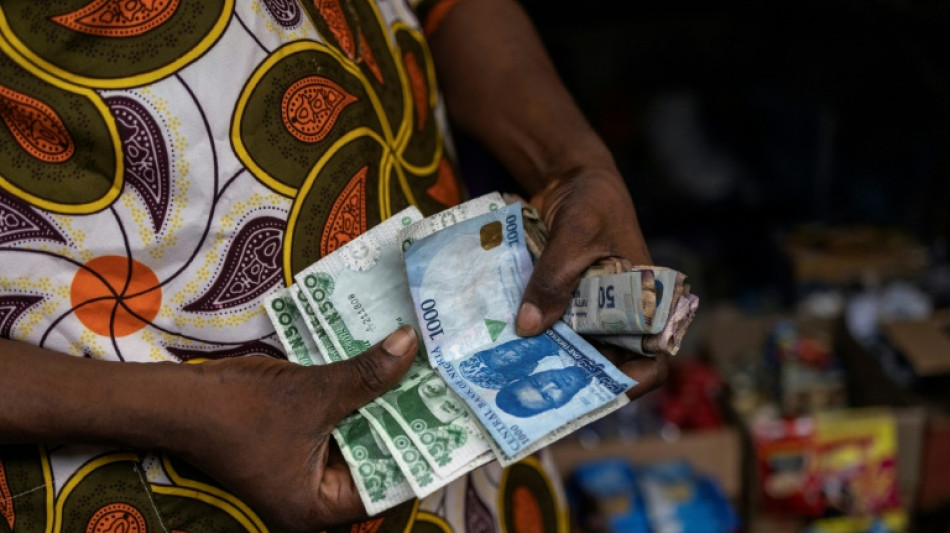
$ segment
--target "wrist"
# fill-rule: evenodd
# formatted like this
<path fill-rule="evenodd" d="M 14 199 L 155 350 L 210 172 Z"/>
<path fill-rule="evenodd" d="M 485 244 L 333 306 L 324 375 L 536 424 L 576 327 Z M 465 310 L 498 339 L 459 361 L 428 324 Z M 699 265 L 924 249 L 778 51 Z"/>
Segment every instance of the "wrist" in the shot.
<path fill-rule="evenodd" d="M 163 451 L 184 455 L 201 435 L 203 410 L 207 409 L 208 403 L 203 396 L 208 393 L 208 385 L 197 365 L 160 362 L 156 363 L 117 363 L 121 368 L 118 373 L 125 374 L 126 379 L 124 387 L 128 390 L 118 392 L 114 398 L 106 398 L 106 405 L 115 405 L 114 414 L 101 430 L 107 432 L 112 431 L 117 444 L 143 449 Z"/>

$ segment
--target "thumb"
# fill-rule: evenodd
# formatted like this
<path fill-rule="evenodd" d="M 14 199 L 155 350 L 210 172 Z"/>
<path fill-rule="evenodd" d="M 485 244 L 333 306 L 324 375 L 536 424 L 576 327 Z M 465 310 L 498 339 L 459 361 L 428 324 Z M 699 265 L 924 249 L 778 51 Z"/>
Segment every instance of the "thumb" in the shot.
<path fill-rule="evenodd" d="M 354 358 L 324 367 L 335 372 L 327 382 L 341 394 L 334 405 L 339 420 L 368 403 L 397 384 L 413 363 L 418 347 L 418 339 L 411 325 L 404 325 L 392 333 L 385 339 Z"/>
<path fill-rule="evenodd" d="M 523 337 L 537 335 L 549 328 L 563 315 L 582 272 L 597 259 L 597 255 L 585 253 L 585 248 L 573 242 L 557 242 L 557 235 L 552 235 L 552 239 L 537 261 L 524 293 L 516 321 L 516 332 Z"/>

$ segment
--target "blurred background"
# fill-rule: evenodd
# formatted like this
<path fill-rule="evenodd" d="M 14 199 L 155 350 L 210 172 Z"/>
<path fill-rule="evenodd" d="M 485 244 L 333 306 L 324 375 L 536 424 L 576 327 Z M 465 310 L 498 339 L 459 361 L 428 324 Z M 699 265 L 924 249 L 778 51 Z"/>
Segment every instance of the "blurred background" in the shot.
<path fill-rule="evenodd" d="M 683 271 L 702 304 L 665 387 L 562 442 L 554 449 L 571 497 L 577 531 L 950 531 L 950 154 L 950 46 L 946 45 L 950 8 L 946 1 L 804 1 L 795 3 L 670 1 L 666 2 L 523 0 L 565 83 L 596 130 L 605 138 L 630 186 L 655 263 Z M 495 164 L 470 140 L 459 138 L 459 154 L 464 173 L 497 174 Z"/>

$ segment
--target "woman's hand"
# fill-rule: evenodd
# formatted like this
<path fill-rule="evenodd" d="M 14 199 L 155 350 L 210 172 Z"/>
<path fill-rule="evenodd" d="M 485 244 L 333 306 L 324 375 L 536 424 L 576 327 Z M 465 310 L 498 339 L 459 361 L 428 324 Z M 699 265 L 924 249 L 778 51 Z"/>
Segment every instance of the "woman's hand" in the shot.
<path fill-rule="evenodd" d="M 195 416 L 202 426 L 196 437 L 174 452 L 211 476 L 247 503 L 271 523 L 289 531 L 321 531 L 328 526 L 355 521 L 366 514 L 349 469 L 331 436 L 333 428 L 346 416 L 396 384 L 408 369 L 417 351 L 417 339 L 411 327 L 405 326 L 357 357 L 347 361 L 323 366 L 305 367 L 266 357 L 246 357 L 206 362 L 192 367 L 205 384 L 204 406 L 196 406 Z"/>
<path fill-rule="evenodd" d="M 538 209 L 549 231 L 547 245 L 537 262 L 524 294 L 516 324 L 519 335 L 536 335 L 551 327 L 563 314 L 584 270 L 600 260 L 613 257 L 627 259 L 635 265 L 651 265 L 651 259 L 638 223 L 632 200 L 624 182 L 614 171 L 586 170 L 569 177 L 556 180 L 531 199 L 531 203 Z M 643 357 L 597 342 L 599 350 L 624 372 L 639 383 L 628 394 L 632 399 L 643 395 L 663 383 L 667 376 L 668 361 L 666 356 Z"/>
<path fill-rule="evenodd" d="M 242 499 L 269 522 L 287 531 L 322 531 L 325 527 L 359 519 L 366 513 L 348 468 L 331 438 L 333 428 L 348 415 L 396 384 L 411 366 L 419 344 L 412 327 L 404 326 L 364 353 L 348 361 L 309 368 L 278 359 L 251 356 L 218 360 L 195 365 L 168 363 L 121 363 L 75 357 L 0 338 L 0 443 L 31 442 L 96 443 L 170 452 L 205 472 Z"/>

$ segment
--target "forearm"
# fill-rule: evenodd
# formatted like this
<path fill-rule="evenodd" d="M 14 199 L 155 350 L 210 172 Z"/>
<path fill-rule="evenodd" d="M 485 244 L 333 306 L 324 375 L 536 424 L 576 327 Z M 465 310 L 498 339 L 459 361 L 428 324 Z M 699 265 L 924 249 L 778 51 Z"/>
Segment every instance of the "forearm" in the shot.
<path fill-rule="evenodd" d="M 191 419 L 189 396 L 195 382 L 194 369 L 171 363 L 117 363 L 73 357 L 22 343 L 0 339 L 0 442 L 46 442 L 101 443 L 146 448 L 173 450 L 189 438 L 181 421 Z"/>
<path fill-rule="evenodd" d="M 613 178 L 620 178 L 612 157 L 600 138 L 593 130 L 562 83 L 529 18 L 515 0 L 462 0 L 441 22 L 429 39 L 439 81 L 443 89 L 448 110 L 454 122 L 488 148 L 513 175 L 529 194 L 537 193 L 553 180 L 586 171 L 594 171 Z"/>

